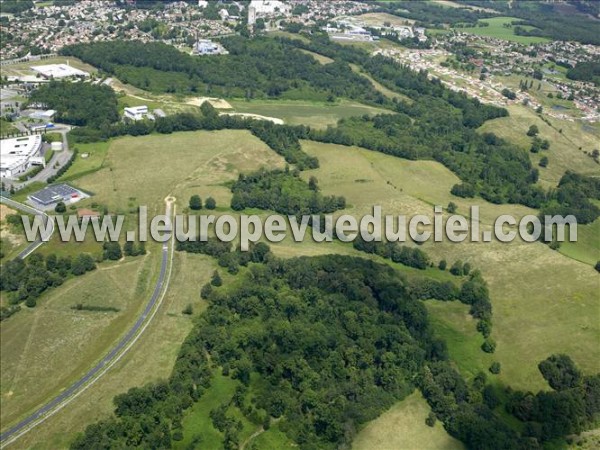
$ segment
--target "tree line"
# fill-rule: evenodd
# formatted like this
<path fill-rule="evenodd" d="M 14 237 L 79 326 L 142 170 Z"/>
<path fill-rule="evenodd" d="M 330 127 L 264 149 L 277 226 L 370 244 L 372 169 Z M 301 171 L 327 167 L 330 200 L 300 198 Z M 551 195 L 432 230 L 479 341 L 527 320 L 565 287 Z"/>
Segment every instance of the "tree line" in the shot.
<path fill-rule="evenodd" d="M 35 307 L 37 300 L 47 289 L 62 285 L 66 279 L 72 276 L 80 276 L 96 268 L 96 261 L 90 254 L 82 253 L 73 258 L 69 256 L 57 257 L 54 253 L 44 256 L 38 253 L 34 253 L 25 260 L 16 258 L 3 264 L 0 276 L 0 290 L 8 293 L 9 304 L 14 305 L 24 302 L 29 307 Z"/>

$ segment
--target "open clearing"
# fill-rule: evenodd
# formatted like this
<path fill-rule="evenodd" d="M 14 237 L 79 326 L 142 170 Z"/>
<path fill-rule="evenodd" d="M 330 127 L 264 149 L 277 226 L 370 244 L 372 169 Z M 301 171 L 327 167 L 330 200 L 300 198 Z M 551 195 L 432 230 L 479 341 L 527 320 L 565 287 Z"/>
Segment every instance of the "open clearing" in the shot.
<path fill-rule="evenodd" d="M 246 131 L 200 131 L 167 135 L 154 135 L 139 137 L 125 137 L 111 141 L 100 170 L 72 182 L 78 187 L 96 194 L 92 198 L 81 202 L 82 208 L 93 201 L 108 206 L 112 212 L 127 212 L 142 204 L 148 206 L 150 214 L 162 208 L 162 199 L 170 192 L 186 206 L 191 194 L 198 194 L 203 198 L 213 196 L 219 205 L 228 204 L 231 197 L 229 189 L 223 186 L 224 182 L 236 179 L 239 172 L 248 172 L 262 167 L 283 167 L 283 159 L 271 151 L 266 145 Z"/>
<path fill-rule="evenodd" d="M 388 23 L 392 26 L 412 26 L 415 21 L 410 19 L 397 16 L 385 13 L 367 13 L 355 17 L 362 21 L 369 26 L 382 26 L 386 23 Z"/>
<path fill-rule="evenodd" d="M 495 18 L 481 19 L 480 22 L 490 23 L 489 26 L 480 27 L 456 28 L 457 31 L 467 33 L 495 38 L 525 44 L 530 44 L 544 42 L 549 42 L 549 39 L 544 37 L 530 36 L 522 36 L 514 34 L 514 26 L 506 27 L 505 24 L 509 25 L 514 21 L 518 21 L 518 18 L 510 17 L 493 17 Z M 532 27 L 522 26 L 522 28 L 528 29 L 532 29 Z"/>
<path fill-rule="evenodd" d="M 34 76 L 37 74 L 30 68 L 33 66 L 56 64 L 66 64 L 78 69 L 85 71 L 91 74 L 95 74 L 98 70 L 94 67 L 85 63 L 78 59 L 73 57 L 56 56 L 43 59 L 2 66 L 2 76 Z"/>
<path fill-rule="evenodd" d="M 426 425 L 425 420 L 430 411 L 430 407 L 417 389 L 413 394 L 395 405 L 361 430 L 355 438 L 352 448 L 354 450 L 370 450 L 375 448 L 381 450 L 415 449 L 432 450 L 461 450 L 465 448 L 461 442 L 448 435 L 439 420 L 433 428 Z"/>
<path fill-rule="evenodd" d="M 334 62 L 334 60 L 333 59 L 323 55 L 308 50 L 302 49 L 300 49 L 300 51 L 311 56 L 320 63 L 324 65 Z"/>
<path fill-rule="evenodd" d="M 385 114 L 393 114 L 392 111 L 373 107 L 349 100 L 340 100 L 333 104 L 301 101 L 271 100 L 255 100 L 251 101 L 237 100 L 230 101 L 236 112 L 256 114 L 264 116 L 280 118 L 288 125 L 307 125 L 318 129 L 325 128 L 329 125 L 336 125 L 340 119 L 355 116 Z"/>
<path fill-rule="evenodd" d="M 502 374 L 493 376 L 486 370 L 495 360 L 494 355 L 483 352 L 480 347 L 484 341 L 482 335 L 475 328 L 476 320 L 469 313 L 469 307 L 457 301 L 447 302 L 431 300 L 425 302 L 426 307 L 437 336 L 443 339 L 447 344 L 450 358 L 457 366 L 465 378 L 472 379 L 481 371 L 487 373 L 490 378 L 499 378 Z"/>

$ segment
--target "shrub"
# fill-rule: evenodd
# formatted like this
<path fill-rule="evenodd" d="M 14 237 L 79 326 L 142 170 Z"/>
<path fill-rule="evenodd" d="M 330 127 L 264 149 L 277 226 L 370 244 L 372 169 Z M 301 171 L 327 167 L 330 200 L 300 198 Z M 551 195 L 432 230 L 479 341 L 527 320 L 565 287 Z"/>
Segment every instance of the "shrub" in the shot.
<path fill-rule="evenodd" d="M 501 370 L 501 364 L 498 362 L 493 362 L 490 367 L 489 370 L 492 374 L 499 374 Z"/>

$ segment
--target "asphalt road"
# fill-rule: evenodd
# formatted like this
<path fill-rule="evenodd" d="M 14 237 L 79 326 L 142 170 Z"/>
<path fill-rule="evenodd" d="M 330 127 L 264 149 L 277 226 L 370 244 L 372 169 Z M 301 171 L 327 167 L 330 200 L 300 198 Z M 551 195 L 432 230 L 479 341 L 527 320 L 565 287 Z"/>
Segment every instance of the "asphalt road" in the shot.
<path fill-rule="evenodd" d="M 7 198 L 3 196 L 0 196 L 0 203 L 4 203 L 6 205 L 19 210 L 26 213 L 41 216 L 45 223 L 49 219 L 46 213 L 24 204 L 15 201 Z M 28 256 L 46 241 L 39 238 L 36 241 L 32 242 L 23 250 L 17 255 L 19 258 L 24 259 Z M 54 231 L 54 222 L 51 221 L 51 227 L 48 238 L 48 240 Z"/>
<path fill-rule="evenodd" d="M 133 342 L 144 326 L 146 320 L 151 314 L 158 301 L 162 298 L 161 293 L 164 287 L 168 282 L 169 248 L 170 240 L 162 244 L 162 256 L 160 272 L 155 288 L 150 299 L 142 313 L 128 332 L 111 351 L 81 378 L 63 391 L 53 399 L 22 420 L 0 434 L 0 445 L 3 447 L 13 442 L 36 425 L 46 416 L 61 408 L 66 401 L 85 389 L 92 380 L 103 374 L 103 370 L 123 352 L 127 351 L 128 345 Z M 171 213 L 172 203 L 167 202 L 166 214 L 170 217 Z"/>

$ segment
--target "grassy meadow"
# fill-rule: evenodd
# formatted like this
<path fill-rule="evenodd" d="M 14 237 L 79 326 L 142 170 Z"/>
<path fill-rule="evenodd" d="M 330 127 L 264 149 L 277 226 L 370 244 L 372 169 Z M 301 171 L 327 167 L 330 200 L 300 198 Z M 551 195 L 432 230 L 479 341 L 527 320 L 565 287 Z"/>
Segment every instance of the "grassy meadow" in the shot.
<path fill-rule="evenodd" d="M 375 448 L 380 450 L 415 449 L 440 450 L 463 450 L 464 446 L 461 442 L 448 435 L 439 421 L 432 427 L 426 426 L 425 421 L 431 409 L 421 393 L 417 390 L 407 398 L 393 406 L 379 417 L 360 430 L 353 443 L 352 450 L 369 450 Z"/>
<path fill-rule="evenodd" d="M 104 355 L 125 332 L 141 310 L 151 291 L 159 266 L 158 251 L 153 250 L 149 255 L 109 265 L 102 265 L 88 275 L 72 279 L 41 297 L 36 308 L 24 308 L 8 320 L 2 322 L 0 330 L 1 363 L 2 367 L 0 389 L 2 404 L 0 415 L 3 425 L 7 425 L 23 416 L 38 405 L 48 400 L 66 386 L 81 376 L 99 359 Z M 91 311 L 74 309 L 79 302 L 85 306 L 114 308 L 114 311 Z"/>
<path fill-rule="evenodd" d="M 523 44 L 530 44 L 544 42 L 549 42 L 548 38 L 533 36 L 526 36 L 516 35 L 514 32 L 514 26 L 506 27 L 505 24 L 511 24 L 511 22 L 519 20 L 519 19 L 512 17 L 493 17 L 495 18 L 481 19 L 480 22 L 489 23 L 489 26 L 481 27 L 475 27 L 457 28 L 456 31 L 500 39 Z M 533 27 L 522 26 L 522 28 L 530 29 Z"/>
<path fill-rule="evenodd" d="M 508 117 L 495 119 L 487 122 L 479 129 L 483 132 L 492 132 L 528 151 L 531 145 L 532 138 L 526 135 L 529 126 L 536 125 L 540 131 L 538 136 L 542 139 L 548 139 L 551 144 L 549 150 L 543 150 L 536 154 L 529 153 L 533 164 L 537 166 L 541 157 L 546 156 L 550 161 L 546 168 L 539 167 L 539 184 L 545 189 L 551 189 L 555 188 L 566 171 L 570 170 L 589 176 L 600 176 L 600 166 L 588 155 L 597 147 L 597 143 L 600 138 L 600 127 L 592 125 L 585 125 L 578 121 L 559 120 L 549 116 L 543 115 L 547 122 L 543 120 L 531 109 L 518 105 L 513 105 L 508 107 L 510 113 Z M 597 220 L 593 225 L 578 225 L 578 241 L 574 243 L 565 242 L 561 245 L 560 252 L 579 261 L 592 265 L 600 259 L 600 226 Z"/>
<path fill-rule="evenodd" d="M 365 115 L 390 114 L 391 111 L 366 105 L 348 100 L 339 100 L 333 103 L 325 103 L 289 100 L 255 100 L 249 101 L 239 100 L 230 101 L 236 112 L 257 114 L 265 116 L 279 118 L 289 125 L 305 125 L 317 128 L 325 128 L 330 125 L 336 125 L 339 119 Z"/>

